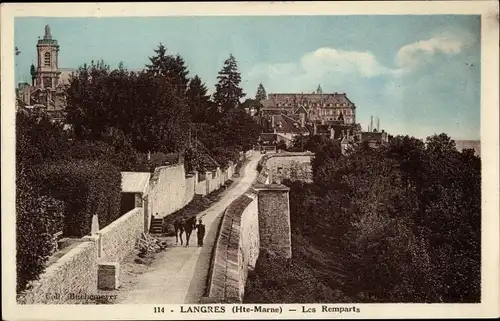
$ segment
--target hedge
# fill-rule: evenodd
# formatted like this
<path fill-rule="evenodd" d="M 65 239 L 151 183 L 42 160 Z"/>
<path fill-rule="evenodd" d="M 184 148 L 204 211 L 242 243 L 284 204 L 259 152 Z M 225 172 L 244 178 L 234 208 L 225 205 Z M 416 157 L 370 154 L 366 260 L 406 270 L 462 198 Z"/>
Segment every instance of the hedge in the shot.
<path fill-rule="evenodd" d="M 24 290 L 30 281 L 37 279 L 41 273 L 45 270 L 45 263 L 48 259 L 55 249 L 52 235 L 59 231 L 63 218 L 64 205 L 62 202 L 46 196 L 41 196 L 29 177 L 32 173 L 25 173 L 30 171 L 29 167 L 17 171 L 16 180 L 16 289 L 18 294 Z"/>
<path fill-rule="evenodd" d="M 121 173 L 114 165 L 98 160 L 69 160 L 56 163 L 51 163 L 40 165 L 37 170 L 36 180 L 41 192 L 64 202 L 65 207 L 64 214 L 63 235 L 70 237 L 81 237 L 87 235 L 91 232 L 92 216 L 97 213 L 99 220 L 99 227 L 103 228 L 120 216 L 121 194 Z"/>

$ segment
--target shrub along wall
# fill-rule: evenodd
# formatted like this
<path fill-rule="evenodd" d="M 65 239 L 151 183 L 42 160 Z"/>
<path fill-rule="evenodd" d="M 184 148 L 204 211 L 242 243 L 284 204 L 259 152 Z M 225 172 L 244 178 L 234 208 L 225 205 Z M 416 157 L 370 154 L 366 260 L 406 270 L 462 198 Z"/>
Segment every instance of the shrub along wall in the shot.
<path fill-rule="evenodd" d="M 65 236 L 81 237 L 90 233 L 91 229 L 92 216 L 96 213 L 99 218 L 99 228 L 105 227 L 120 216 L 121 194 L 121 175 L 119 170 L 111 164 L 100 161 L 74 160 L 40 165 L 36 179 L 42 194 L 51 196 L 65 203 L 65 214 L 63 228 L 63 232 Z"/>

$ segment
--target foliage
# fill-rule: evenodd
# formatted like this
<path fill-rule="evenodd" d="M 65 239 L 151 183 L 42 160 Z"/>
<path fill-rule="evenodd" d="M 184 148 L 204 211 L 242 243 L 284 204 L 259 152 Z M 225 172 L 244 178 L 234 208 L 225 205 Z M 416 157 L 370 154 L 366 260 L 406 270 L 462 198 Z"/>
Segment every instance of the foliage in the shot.
<path fill-rule="evenodd" d="M 185 149 L 184 155 L 184 159 L 185 169 L 187 173 L 190 173 L 196 171 L 194 170 L 201 172 L 205 172 L 206 170 L 205 164 L 203 162 L 203 156 L 199 149 L 197 148 L 189 147 Z"/>
<path fill-rule="evenodd" d="M 156 55 L 149 58 L 151 64 L 146 65 L 148 72 L 155 76 L 163 77 L 172 84 L 175 92 L 179 95 L 183 95 L 186 91 L 189 80 L 187 76 L 189 72 L 182 57 L 179 55 L 171 55 L 167 54 L 167 48 L 161 42 L 158 47 L 154 51 Z"/>
<path fill-rule="evenodd" d="M 221 165 L 223 169 L 227 168 L 230 164 L 231 161 L 234 165 L 238 162 L 239 158 L 239 152 L 241 150 L 233 146 L 231 147 L 217 147 L 213 149 L 212 150 L 212 154 L 213 154 L 216 161 Z"/>
<path fill-rule="evenodd" d="M 201 79 L 196 74 L 195 77 L 190 80 L 188 88 L 186 94 L 188 101 L 189 109 L 192 122 L 197 123 L 202 123 L 208 121 L 210 104 L 209 98 L 211 97 L 207 93 L 206 85 L 202 83 Z"/>
<path fill-rule="evenodd" d="M 234 146 L 244 151 L 250 150 L 255 143 L 261 131 L 260 125 L 256 123 L 252 117 L 247 114 L 244 110 L 238 109 L 233 109 L 226 112 L 216 125 L 215 132 L 222 142 L 217 146 Z"/>
<path fill-rule="evenodd" d="M 303 262 L 295 260 L 287 260 L 281 257 L 273 255 L 266 251 L 261 251 L 254 271 L 249 273 L 249 277 L 246 285 L 244 303 L 288 303 L 292 302 L 297 303 L 321 303 L 345 301 L 342 295 L 333 290 L 318 279 L 316 277 L 312 271 L 303 266 Z"/>
<path fill-rule="evenodd" d="M 67 147 L 67 138 L 63 130 L 62 126 L 56 123 L 51 123 L 47 116 L 35 117 L 21 113 L 16 113 L 16 163 L 22 163 L 33 164 L 40 163 L 46 160 L 54 160 L 58 159 L 64 155 Z"/>
<path fill-rule="evenodd" d="M 216 91 L 213 96 L 214 101 L 221 109 L 224 112 L 234 108 L 238 107 L 240 103 L 240 99 L 246 95 L 240 86 L 241 80 L 241 76 L 238 70 L 237 62 L 234 56 L 230 54 L 229 58 L 224 61 L 224 65 L 217 76 L 218 82 L 216 85 Z"/>
<path fill-rule="evenodd" d="M 258 114 L 263 106 L 262 105 L 258 100 L 251 99 L 247 99 L 241 104 L 240 108 L 244 110 L 248 108 L 250 110 L 253 108 L 255 111 L 255 115 Z"/>
<path fill-rule="evenodd" d="M 101 140 L 114 128 L 130 139 L 133 147 L 141 152 L 170 152 L 183 150 L 187 137 L 188 110 L 186 106 L 185 93 L 179 90 L 184 82 L 165 71 L 163 62 L 158 69 L 151 69 L 147 72 L 136 73 L 121 69 L 110 71 L 109 66 L 102 62 L 88 66 L 84 64 L 71 79 L 67 92 L 67 120 L 74 128 L 76 139 Z"/>
<path fill-rule="evenodd" d="M 52 198 L 40 195 L 38 190 L 33 186 L 32 179 L 33 173 L 30 166 L 25 166 L 18 164 L 16 173 L 16 273 L 17 282 L 16 289 L 18 293 L 26 289 L 29 281 L 36 280 L 45 269 L 45 263 L 54 250 L 53 239 L 53 234 L 60 230 L 63 217 L 63 203 Z"/>
<path fill-rule="evenodd" d="M 300 133 L 300 134 L 294 136 L 292 143 L 291 149 L 292 151 L 303 152 L 305 149 L 309 140 L 309 136 L 303 135 L 305 134 Z"/>
<path fill-rule="evenodd" d="M 277 142 L 276 147 L 277 150 L 286 150 L 287 148 L 287 146 L 285 142 L 280 140 L 281 141 Z"/>
<path fill-rule="evenodd" d="M 262 83 L 260 83 L 257 90 L 255 98 L 256 101 L 259 102 L 262 100 L 267 99 L 267 94 L 265 89 Z"/>
<path fill-rule="evenodd" d="M 358 302 L 404 302 L 421 303 L 426 302 L 467 303 L 480 302 L 481 232 L 481 161 L 470 149 L 458 152 L 453 141 L 445 134 L 428 137 L 426 142 L 407 136 L 395 136 L 388 146 L 373 150 L 361 144 L 347 157 L 340 155 L 337 145 L 323 142 L 318 137 L 313 141 L 316 153 L 313 160 L 314 184 L 308 184 L 298 181 L 285 181 L 290 187 L 290 204 L 294 258 L 302 276 L 312 273 L 317 280 L 332 289 L 341 289 L 342 295 L 334 303 L 349 298 Z M 248 286 L 266 299 L 260 302 L 301 302 L 310 297 L 310 293 L 294 291 L 271 285 L 271 274 L 281 282 L 280 273 L 258 270 L 255 284 Z M 271 290 L 267 295 L 259 288 L 269 286 Z"/>
<path fill-rule="evenodd" d="M 37 176 L 35 180 L 36 186 L 40 189 L 40 193 L 64 202 L 64 219 L 63 234 L 66 236 L 81 237 L 90 233 L 91 229 L 92 216 L 97 213 L 99 220 L 99 227 L 103 228 L 120 216 L 121 189 L 121 174 L 117 168 L 107 163 L 94 160 L 73 160 L 54 163 L 46 163 L 37 167 Z"/>

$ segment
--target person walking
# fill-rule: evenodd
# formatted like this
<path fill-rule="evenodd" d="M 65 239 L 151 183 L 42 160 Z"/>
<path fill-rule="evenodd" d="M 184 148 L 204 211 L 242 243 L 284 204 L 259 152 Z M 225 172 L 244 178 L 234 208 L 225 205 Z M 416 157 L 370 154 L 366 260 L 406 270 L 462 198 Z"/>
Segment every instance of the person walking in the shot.
<path fill-rule="evenodd" d="M 197 232 L 198 246 L 203 246 L 203 239 L 205 235 L 205 226 L 202 221 L 202 219 L 199 219 L 199 223 L 196 226 Z"/>

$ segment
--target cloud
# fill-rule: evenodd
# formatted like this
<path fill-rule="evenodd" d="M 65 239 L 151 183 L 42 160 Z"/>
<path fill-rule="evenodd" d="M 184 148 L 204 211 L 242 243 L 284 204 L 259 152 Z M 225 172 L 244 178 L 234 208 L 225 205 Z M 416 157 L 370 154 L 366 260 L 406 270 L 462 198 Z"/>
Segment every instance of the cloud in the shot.
<path fill-rule="evenodd" d="M 379 62 L 373 53 L 369 51 L 346 50 L 330 47 L 322 47 L 312 52 L 305 53 L 297 62 L 283 62 L 272 64 L 262 64 L 254 66 L 249 72 L 249 77 L 264 77 L 271 80 L 278 79 L 290 81 L 295 79 L 301 83 L 312 81 L 316 83 L 326 76 L 335 75 L 339 77 L 358 78 L 368 79 L 382 76 L 399 77 L 415 72 L 418 68 L 429 64 L 434 61 L 435 56 L 440 53 L 448 56 L 460 53 L 470 42 L 470 35 L 456 32 L 443 32 L 433 37 L 405 45 L 398 50 L 395 56 L 394 66 L 385 66 Z"/>
<path fill-rule="evenodd" d="M 447 132 L 454 137 L 477 137 L 479 130 L 479 88 L 479 71 L 480 61 L 475 50 L 467 50 L 474 47 L 474 38 L 470 38 L 468 34 L 453 30 L 437 33 L 433 36 L 402 46 L 392 53 L 395 61 L 391 64 L 382 64 L 372 52 L 360 50 L 347 50 L 330 47 L 322 47 L 306 53 L 296 61 L 254 65 L 245 73 L 249 78 L 248 87 L 254 91 L 259 83 L 263 83 L 268 92 L 307 92 L 315 90 L 319 83 L 325 92 L 346 92 L 359 108 L 357 112 L 357 119 L 366 128 L 371 115 L 380 116 L 384 129 L 396 133 L 406 133 L 424 138 L 435 132 Z M 473 68 L 463 61 L 478 64 Z"/>
<path fill-rule="evenodd" d="M 332 48 L 324 47 L 303 56 L 301 60 L 301 67 L 306 71 L 319 71 L 320 73 L 331 72 L 346 74 L 356 74 L 363 77 L 374 77 L 386 73 L 388 70 L 379 63 L 373 54 L 369 52 L 349 51 Z"/>
<path fill-rule="evenodd" d="M 447 33 L 428 39 L 415 42 L 404 46 L 399 49 L 396 55 L 396 64 L 399 69 L 395 70 L 395 75 L 399 75 L 403 73 L 413 71 L 422 64 L 428 62 L 436 55 L 440 53 L 447 55 L 455 55 L 461 52 L 466 47 L 467 42 L 457 36 L 457 34 Z"/>
<path fill-rule="evenodd" d="M 322 47 L 314 51 L 306 53 L 297 62 L 282 62 L 271 64 L 259 64 L 252 67 L 246 73 L 250 79 L 258 79 L 258 82 L 263 82 L 269 85 L 273 91 L 296 91 L 300 92 L 305 91 L 314 90 L 319 83 L 324 84 L 328 84 L 332 87 L 341 87 L 348 82 L 355 81 L 362 79 L 371 79 L 378 76 L 392 73 L 389 69 L 380 64 L 372 53 L 367 51 L 351 51 L 328 47 Z"/>

